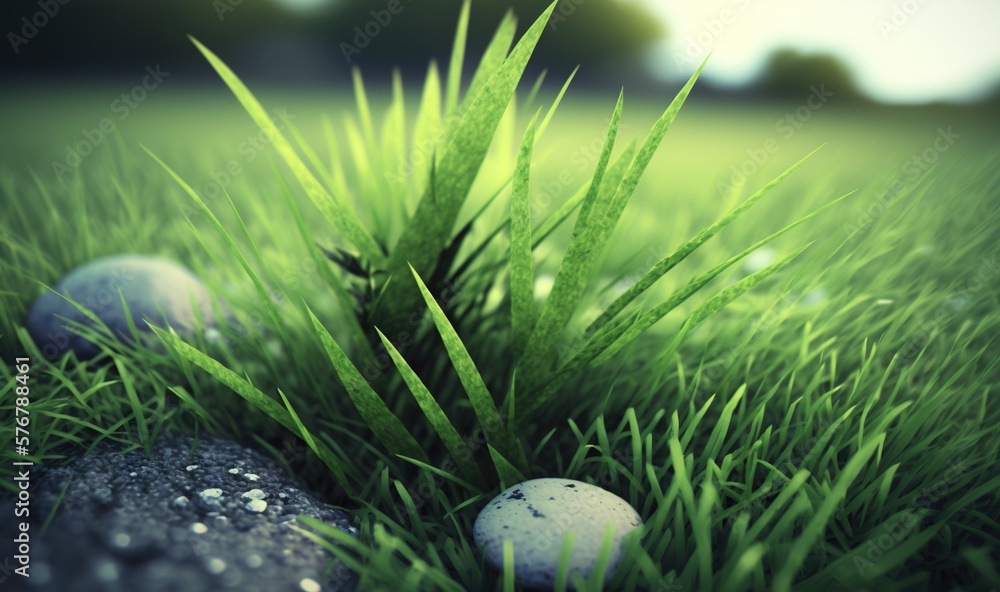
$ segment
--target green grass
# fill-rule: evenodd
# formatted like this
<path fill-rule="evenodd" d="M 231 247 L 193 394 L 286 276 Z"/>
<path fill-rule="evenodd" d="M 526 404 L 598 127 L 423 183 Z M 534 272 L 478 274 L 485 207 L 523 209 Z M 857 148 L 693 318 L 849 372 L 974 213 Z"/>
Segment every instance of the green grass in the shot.
<path fill-rule="evenodd" d="M 527 477 L 558 476 L 595 482 L 630 501 L 644 520 L 609 588 L 642 590 L 991 589 L 997 582 L 997 419 L 997 291 L 999 147 L 977 112 L 945 109 L 909 113 L 826 106 L 744 179 L 730 172 L 775 133 L 774 121 L 796 107 L 700 105 L 682 90 L 675 98 L 631 100 L 550 92 L 521 77 L 545 16 L 516 41 L 514 19 L 502 22 L 470 82 L 458 79 L 466 56 L 461 25 L 444 81 L 432 65 L 423 87 L 374 92 L 356 75 L 354 97 L 285 97 L 295 120 L 277 123 L 268 115 L 282 97 L 248 88 L 208 48 L 198 45 L 237 100 L 163 88 L 72 174 L 56 180 L 49 164 L 100 109 L 51 115 L 53 134 L 29 116 L 9 128 L 42 130 L 24 140 L 25 153 L 0 165 L 0 285 L 3 368 L 0 410 L 13 417 L 12 357 L 32 356 L 32 459 L 44 464 L 107 439 L 146 449 L 164 429 L 218 433 L 269 449 L 305 484 L 352 513 L 362 531 L 359 541 L 316 524 L 321 542 L 363 575 L 361 589 L 514 589 L 509 563 L 501 575 L 486 568 L 470 536 L 476 513 L 500 488 Z M 102 361 L 45 360 L 20 325 L 31 300 L 68 270 L 97 256 L 122 252 L 158 253 L 182 261 L 202 277 L 232 315 L 221 329 L 231 343 L 186 342 L 158 329 L 160 347 L 132 349 L 91 330 L 108 355 Z M 911 165 L 949 125 L 963 135 L 926 172 Z M 257 125 L 272 139 L 250 159 L 236 148 Z M 232 160 L 241 165 L 224 192 L 205 191 L 206 183 Z M 3 449 L 3 472 L 15 452 Z"/>

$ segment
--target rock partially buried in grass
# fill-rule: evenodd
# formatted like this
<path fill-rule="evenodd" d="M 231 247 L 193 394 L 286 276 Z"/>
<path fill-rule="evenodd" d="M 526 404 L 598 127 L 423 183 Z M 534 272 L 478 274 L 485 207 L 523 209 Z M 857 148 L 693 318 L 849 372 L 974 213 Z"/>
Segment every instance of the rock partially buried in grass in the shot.
<path fill-rule="evenodd" d="M 600 556 L 603 537 L 607 528 L 613 528 L 611 555 L 605 577 L 605 584 L 611 579 L 621 559 L 623 536 L 642 524 L 639 515 L 625 500 L 601 488 L 579 481 L 555 478 L 544 478 L 526 481 L 509 488 L 491 501 L 480 513 L 474 525 L 474 539 L 477 546 L 484 547 L 487 560 L 493 568 L 502 571 L 504 540 L 512 541 L 516 582 L 524 586 L 539 589 L 552 589 L 559 565 L 564 539 L 571 531 L 574 535 L 567 579 L 574 572 L 588 579 L 592 574 Z"/>
<path fill-rule="evenodd" d="M 49 291 L 40 296 L 31 307 L 26 320 L 26 328 L 46 358 L 54 359 L 71 350 L 81 359 L 94 358 L 100 351 L 97 346 L 74 332 L 63 317 L 90 327 L 95 324 L 65 298 L 70 299 L 92 312 L 121 340 L 127 343 L 133 340 L 119 291 L 127 304 L 132 321 L 138 331 L 149 334 L 148 321 L 159 326 L 171 325 L 182 337 L 192 337 L 200 319 L 207 325 L 214 324 L 214 315 L 209 295 L 202 283 L 193 273 L 177 263 L 156 257 L 135 255 L 121 255 L 102 258 L 78 267 L 66 275 Z"/>

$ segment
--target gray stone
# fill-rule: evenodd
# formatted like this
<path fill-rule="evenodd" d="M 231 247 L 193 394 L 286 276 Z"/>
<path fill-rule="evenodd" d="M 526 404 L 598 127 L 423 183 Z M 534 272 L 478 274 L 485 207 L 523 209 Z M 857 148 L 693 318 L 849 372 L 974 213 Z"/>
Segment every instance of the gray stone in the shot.
<path fill-rule="evenodd" d="M 356 536 L 350 517 L 342 511 L 325 506 L 292 482 L 277 462 L 238 444 L 215 438 L 202 438 L 191 455 L 192 438 L 170 434 L 159 437 L 150 460 L 142 451 L 121 452 L 109 444 L 99 444 L 92 453 L 58 466 L 49 466 L 41 473 L 32 472 L 34 488 L 31 499 L 31 579 L 11 574 L 16 589 L 70 592 L 182 591 L 205 592 L 234 588 L 247 592 L 301 590 L 301 581 L 316 582 L 324 592 L 354 591 L 355 575 L 321 546 L 286 524 L 287 512 L 255 498 L 277 499 L 279 491 L 304 514 Z M 12 497 L 0 496 L 0 533 L 14 533 Z M 227 471 L 239 461 L 258 478 L 251 490 L 244 479 Z M 0 543 L 0 556 L 14 556 L 10 541 Z M 42 532 L 42 523 L 54 507 L 58 508 L 47 531 Z M 259 511 L 247 511 L 248 501 L 267 505 Z M 211 508 L 200 504 L 207 491 Z M 191 463 L 200 465 L 197 471 L 185 470 Z M 309 528 L 300 522 L 292 522 L 302 529 Z"/>
<path fill-rule="evenodd" d="M 145 320 L 162 327 L 168 324 L 183 337 L 191 337 L 198 325 L 199 315 L 207 326 L 214 323 L 214 314 L 209 294 L 198 278 L 183 266 L 168 260 L 149 256 L 131 255 L 117 255 L 98 259 L 80 266 L 65 275 L 53 288 L 56 293 L 47 290 L 34 303 L 28 313 L 25 326 L 46 359 L 54 359 L 72 350 L 81 360 L 95 357 L 100 351 L 97 346 L 74 332 L 62 317 L 89 327 L 95 324 L 65 298 L 69 298 L 94 314 L 123 342 L 130 343 L 133 339 L 122 302 L 122 296 L 128 306 L 132 322 L 140 333 L 151 335 Z"/>
<path fill-rule="evenodd" d="M 573 545 L 568 564 L 569 574 L 576 573 L 586 578 L 590 578 L 600 555 L 606 530 L 611 534 L 611 556 L 604 582 L 608 583 L 613 576 L 621 559 L 624 536 L 639 527 L 641 519 L 628 502 L 608 491 L 580 481 L 556 478 L 540 478 L 526 481 L 510 487 L 488 503 L 478 516 L 473 529 L 475 544 L 483 549 L 487 562 L 498 571 L 503 571 L 503 548 L 505 540 L 512 543 L 516 581 L 523 586 L 534 589 L 553 589 L 565 538 L 573 532 Z"/>

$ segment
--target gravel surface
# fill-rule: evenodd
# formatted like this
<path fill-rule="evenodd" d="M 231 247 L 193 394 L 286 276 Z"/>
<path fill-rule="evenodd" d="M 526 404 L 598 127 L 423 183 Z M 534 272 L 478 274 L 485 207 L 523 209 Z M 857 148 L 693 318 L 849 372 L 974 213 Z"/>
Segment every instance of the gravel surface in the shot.
<path fill-rule="evenodd" d="M 151 461 L 140 450 L 122 454 L 110 445 L 99 445 L 91 454 L 41 473 L 33 473 L 31 547 L 30 579 L 0 570 L 1 590 L 47 590 L 72 592 L 163 591 L 205 592 L 230 589 L 245 592 L 321 591 L 336 592 L 355 590 L 354 575 L 321 547 L 292 528 L 298 514 L 308 515 L 356 536 L 357 530 L 346 513 L 323 505 L 292 482 L 277 462 L 232 442 L 204 437 L 191 455 L 192 438 L 168 435 L 159 437 Z M 4 495 L 0 529 L 4 542 L 0 549 L 11 564 L 11 537 L 16 529 L 11 497 Z M 41 523 L 67 487 L 49 529 L 42 534 Z"/>

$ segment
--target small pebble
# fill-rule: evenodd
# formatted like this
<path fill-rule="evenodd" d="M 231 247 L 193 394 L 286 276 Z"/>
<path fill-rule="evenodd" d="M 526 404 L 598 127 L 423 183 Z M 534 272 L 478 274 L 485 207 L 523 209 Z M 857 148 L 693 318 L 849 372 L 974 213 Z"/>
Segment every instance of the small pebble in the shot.
<path fill-rule="evenodd" d="M 182 508 L 190 506 L 190 501 L 187 497 L 182 495 L 174 499 L 172 503 L 174 507 Z"/>
<path fill-rule="evenodd" d="M 197 534 L 203 534 L 207 532 L 209 528 L 205 524 L 200 522 L 195 522 L 190 527 L 191 532 Z"/>
<path fill-rule="evenodd" d="M 265 494 L 262 490 L 258 489 L 252 489 L 242 494 L 242 497 L 255 500 L 261 500 L 265 498 Z"/>
<path fill-rule="evenodd" d="M 259 476 L 255 474 L 247 473 L 243 475 L 243 477 L 250 481 L 255 482 L 259 480 Z"/>
<path fill-rule="evenodd" d="M 185 467 L 188 472 L 192 471 L 200 467 L 198 466 L 200 465 L 189 465 Z"/>
<path fill-rule="evenodd" d="M 613 528 L 611 561 L 605 574 L 604 583 L 608 583 L 616 570 L 622 554 L 622 537 L 642 524 L 639 515 L 625 500 L 601 488 L 583 482 L 564 479 L 546 478 L 526 481 L 507 489 L 487 504 L 477 517 L 473 532 L 476 545 L 484 548 L 487 562 L 498 571 L 503 571 L 503 548 L 505 539 L 513 543 L 516 583 L 528 588 L 552 589 L 560 561 L 564 538 L 570 532 L 574 533 L 573 548 L 569 563 L 569 573 L 577 573 L 585 579 L 590 577 L 600 555 L 603 537 L 607 527 Z"/>
<path fill-rule="evenodd" d="M 105 257 L 85 263 L 70 271 L 36 299 L 27 315 L 25 326 L 46 359 L 53 360 L 71 351 L 80 359 L 92 359 L 101 352 L 101 348 L 71 329 L 71 323 L 76 322 L 88 327 L 96 326 L 90 316 L 95 316 L 120 341 L 131 344 L 134 340 L 131 324 L 140 337 L 154 345 L 158 343 L 146 321 L 162 327 L 169 325 L 182 337 L 193 337 L 201 319 L 208 326 L 216 325 L 211 297 L 202 282 L 189 270 L 173 261 L 152 256 L 125 254 Z"/>
<path fill-rule="evenodd" d="M 246 509 L 251 512 L 258 513 L 263 512 L 267 508 L 267 504 L 264 500 L 258 499 L 254 499 L 246 504 Z"/>
<path fill-rule="evenodd" d="M 223 491 L 218 488 L 209 488 L 211 489 L 206 489 L 201 492 L 200 495 L 203 498 L 218 498 L 222 495 Z"/>

